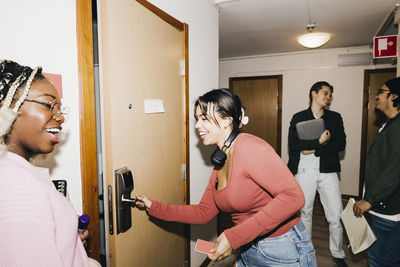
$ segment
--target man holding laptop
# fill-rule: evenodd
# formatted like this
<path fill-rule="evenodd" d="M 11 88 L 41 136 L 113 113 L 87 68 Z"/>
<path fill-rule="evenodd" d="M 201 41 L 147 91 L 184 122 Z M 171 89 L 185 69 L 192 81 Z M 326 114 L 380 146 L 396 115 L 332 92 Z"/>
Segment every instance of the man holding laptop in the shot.
<path fill-rule="evenodd" d="M 327 81 L 319 81 L 312 86 L 309 93 L 310 103 L 310 107 L 293 115 L 289 129 L 289 158 L 288 167 L 295 176 L 303 191 L 305 196 L 305 205 L 301 210 L 301 219 L 311 236 L 313 208 L 316 191 L 318 191 L 325 212 L 325 216 L 329 224 L 329 230 L 330 236 L 329 240 L 330 250 L 334 263 L 338 266 L 348 266 L 344 260 L 345 254 L 342 248 L 343 230 L 340 220 L 340 215 L 343 209 L 338 174 L 341 170 L 339 156 L 339 152 L 345 150 L 346 140 L 342 118 L 339 113 L 327 109 L 331 101 L 333 91 L 333 87 Z"/>

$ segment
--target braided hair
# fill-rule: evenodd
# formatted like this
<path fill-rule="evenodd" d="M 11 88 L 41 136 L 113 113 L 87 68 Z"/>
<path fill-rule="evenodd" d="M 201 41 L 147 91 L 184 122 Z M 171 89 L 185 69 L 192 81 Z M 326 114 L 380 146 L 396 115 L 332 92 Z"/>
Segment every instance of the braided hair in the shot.
<path fill-rule="evenodd" d="M 5 141 L 7 136 L 10 131 L 11 127 L 17 116 L 20 107 L 28 94 L 30 87 L 34 79 L 45 79 L 41 72 L 41 68 L 37 68 L 33 69 L 27 66 L 22 66 L 13 61 L 7 60 L 0 60 L 0 154 L 6 150 L 6 146 Z M 22 87 L 23 89 L 22 94 L 17 101 L 13 98 Z M 14 104 L 12 108 L 10 107 Z"/>

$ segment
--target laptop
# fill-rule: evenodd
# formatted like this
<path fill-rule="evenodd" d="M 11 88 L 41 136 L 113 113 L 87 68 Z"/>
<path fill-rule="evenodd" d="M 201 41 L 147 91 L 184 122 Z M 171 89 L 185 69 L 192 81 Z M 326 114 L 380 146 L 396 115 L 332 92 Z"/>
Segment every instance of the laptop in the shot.
<path fill-rule="evenodd" d="M 296 128 L 297 134 L 300 140 L 311 140 L 318 139 L 325 130 L 325 124 L 323 118 L 318 118 L 320 119 L 314 119 L 300 122 L 296 124 Z"/>

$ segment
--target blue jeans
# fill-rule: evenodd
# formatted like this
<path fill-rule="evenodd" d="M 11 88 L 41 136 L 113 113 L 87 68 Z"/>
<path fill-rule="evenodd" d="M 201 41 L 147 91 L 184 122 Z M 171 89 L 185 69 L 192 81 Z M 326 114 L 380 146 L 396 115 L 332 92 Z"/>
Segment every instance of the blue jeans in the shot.
<path fill-rule="evenodd" d="M 241 248 L 241 254 L 236 263 L 236 267 L 255 267 L 278 266 L 284 266 L 315 267 L 317 266 L 314 248 L 309 236 L 302 222 L 291 228 L 288 232 L 278 237 L 264 238 L 258 241 L 255 241 Z"/>
<path fill-rule="evenodd" d="M 390 266 L 396 267 L 400 266 L 400 222 L 392 221 L 372 215 L 371 214 L 372 219 L 371 228 L 375 235 L 377 240 L 368 250 L 368 262 L 371 267 L 375 267 Z"/>

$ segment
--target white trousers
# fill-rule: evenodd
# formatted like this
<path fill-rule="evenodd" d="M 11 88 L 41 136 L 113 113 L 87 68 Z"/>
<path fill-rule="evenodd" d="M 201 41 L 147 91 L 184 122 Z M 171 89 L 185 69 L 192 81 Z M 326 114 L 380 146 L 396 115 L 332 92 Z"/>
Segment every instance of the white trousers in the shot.
<path fill-rule="evenodd" d="M 332 256 L 336 258 L 345 258 L 345 254 L 342 248 L 343 236 L 343 228 L 340 219 L 340 215 L 343 209 L 339 184 L 339 181 L 337 173 L 320 173 L 318 169 L 299 169 L 295 177 L 304 192 L 305 200 L 305 205 L 301 210 L 301 219 L 311 237 L 312 229 L 312 219 L 314 202 L 316 191 L 318 191 L 324 210 L 325 216 L 329 224 L 329 247 Z"/>

